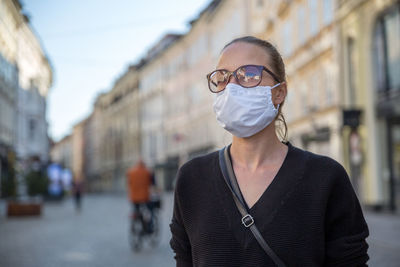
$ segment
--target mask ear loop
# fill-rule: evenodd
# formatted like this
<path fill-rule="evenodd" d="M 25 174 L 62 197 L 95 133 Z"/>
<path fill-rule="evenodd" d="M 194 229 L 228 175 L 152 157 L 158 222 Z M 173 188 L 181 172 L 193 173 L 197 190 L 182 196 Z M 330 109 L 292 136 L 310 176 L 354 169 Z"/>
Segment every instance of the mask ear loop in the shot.
<path fill-rule="evenodd" d="M 273 88 L 279 87 L 277 86 L 281 85 L 281 83 L 279 83 L 275 84 L 274 86 L 272 86 L 270 90 L 274 89 Z M 273 103 L 272 102 L 273 105 L 273 106 L 278 112 L 280 105 L 281 104 L 277 104 L 277 105 L 276 109 Z M 272 92 L 272 91 L 271 92 L 271 97 L 272 99 Z M 272 101 L 273 100 L 271 99 L 271 103 Z"/>
<path fill-rule="evenodd" d="M 279 86 L 280 85 L 282 84 L 280 83 L 278 83 L 271 87 L 271 89 L 272 89 Z"/>

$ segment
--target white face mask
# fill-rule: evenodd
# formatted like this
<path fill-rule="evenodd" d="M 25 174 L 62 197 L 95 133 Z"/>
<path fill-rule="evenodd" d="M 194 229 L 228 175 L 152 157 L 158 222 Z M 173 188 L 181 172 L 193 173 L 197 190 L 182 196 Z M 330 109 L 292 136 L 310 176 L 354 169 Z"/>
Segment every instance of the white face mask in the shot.
<path fill-rule="evenodd" d="M 242 138 L 252 136 L 259 132 L 269 125 L 275 118 L 278 113 L 279 104 L 277 108 L 273 105 L 271 90 L 272 89 L 280 85 L 280 83 L 273 86 L 258 86 L 251 88 L 245 88 L 237 84 L 229 83 L 223 91 L 217 94 L 213 105 L 217 120 L 222 127 L 234 135 Z"/>

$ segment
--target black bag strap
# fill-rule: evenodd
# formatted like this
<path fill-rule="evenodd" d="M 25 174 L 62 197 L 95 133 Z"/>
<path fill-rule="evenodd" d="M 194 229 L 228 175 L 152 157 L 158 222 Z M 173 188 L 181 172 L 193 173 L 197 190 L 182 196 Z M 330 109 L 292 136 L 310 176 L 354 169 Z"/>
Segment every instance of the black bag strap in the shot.
<path fill-rule="evenodd" d="M 247 228 L 249 228 L 260 245 L 266 253 L 273 261 L 278 267 L 282 267 L 286 266 L 283 262 L 278 256 L 270 247 L 266 242 L 259 231 L 255 224 L 254 219 L 248 212 L 245 207 L 244 200 L 242 197 L 232 166 L 227 146 L 219 151 L 219 162 L 220 166 L 224 179 L 232 193 L 234 201 L 239 211 L 242 216 L 241 220 L 243 225 Z"/>

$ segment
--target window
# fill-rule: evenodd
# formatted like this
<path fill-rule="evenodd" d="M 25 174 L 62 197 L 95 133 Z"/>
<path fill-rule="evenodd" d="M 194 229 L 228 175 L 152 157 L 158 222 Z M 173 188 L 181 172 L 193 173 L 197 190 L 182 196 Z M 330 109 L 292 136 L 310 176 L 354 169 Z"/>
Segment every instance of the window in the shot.
<path fill-rule="evenodd" d="M 318 8 L 318 1 L 316 0 L 309 0 L 309 11 L 310 25 L 310 29 L 311 35 L 314 35 L 318 33 L 318 13 L 319 15 Z"/>
<path fill-rule="evenodd" d="M 384 24 L 386 36 L 386 61 L 388 73 L 388 83 L 389 89 L 400 89 L 400 74 L 399 76 L 400 70 L 400 13 L 399 11 L 400 5 L 396 12 L 390 12 L 384 19 Z"/>
<path fill-rule="evenodd" d="M 298 26 L 297 36 L 300 45 L 304 44 L 304 43 L 306 39 L 307 33 L 305 25 L 306 25 L 305 9 L 304 6 L 300 6 L 297 10 L 298 21 L 297 28 Z"/>
<path fill-rule="evenodd" d="M 374 35 L 374 49 L 373 51 L 375 64 L 376 86 L 381 93 L 387 93 L 394 90 L 400 90 L 400 67 L 400 49 L 399 51 L 400 43 L 400 4 L 396 5 L 377 20 Z"/>
<path fill-rule="evenodd" d="M 312 91 L 312 93 L 309 93 L 310 100 L 309 101 L 309 106 L 312 110 L 316 110 L 320 107 L 321 95 L 321 85 L 322 87 L 321 81 L 321 77 L 320 68 L 316 69 L 311 75 L 312 78 L 309 81 L 308 85 L 309 87 Z"/>
<path fill-rule="evenodd" d="M 189 50 L 189 54 L 188 63 L 191 67 L 192 66 L 198 63 L 198 61 L 202 60 L 207 52 L 207 40 L 205 35 L 204 35 L 200 37 L 194 42 L 193 42 Z"/>
<path fill-rule="evenodd" d="M 356 57 L 355 59 L 356 53 L 356 49 L 355 42 L 353 38 L 348 38 L 347 41 L 347 58 L 348 62 L 347 66 L 348 70 L 348 77 L 349 99 L 348 103 L 352 106 L 353 106 L 357 103 L 356 98 L 357 97 L 356 90 L 356 81 L 355 83 L 356 75 Z"/>
<path fill-rule="evenodd" d="M 287 119 L 287 122 L 291 122 L 295 116 L 296 112 L 295 111 L 295 102 L 294 102 L 296 99 L 296 92 L 297 88 L 295 88 L 291 87 L 290 93 L 288 93 L 286 98 L 284 106 L 286 119 Z"/>
<path fill-rule="evenodd" d="M 18 76 L 16 67 L 10 63 L 0 54 L 0 79 L 4 79 L 5 83 L 10 86 L 10 88 L 17 86 L 18 80 Z"/>
<path fill-rule="evenodd" d="M 331 69 L 328 65 L 324 68 L 323 79 L 323 83 L 325 87 L 325 93 L 326 105 L 328 106 L 332 105 L 334 101 L 333 90 L 333 77 Z"/>
<path fill-rule="evenodd" d="M 324 24 L 328 24 L 332 22 L 333 21 L 334 9 L 334 1 L 332 0 L 324 0 L 323 3 L 323 20 Z"/>
<path fill-rule="evenodd" d="M 243 26 L 244 28 L 244 19 L 242 15 L 242 10 L 235 10 L 230 17 L 223 21 L 222 24 L 218 24 L 214 26 L 215 32 L 214 30 L 213 36 L 211 41 L 213 50 L 212 53 L 213 58 L 218 58 L 221 51 L 225 44 L 233 39 L 242 35 L 244 31 Z M 233 28 L 232 25 L 236 25 Z"/>
<path fill-rule="evenodd" d="M 292 47 L 291 34 L 292 33 L 291 29 L 291 25 L 290 21 L 288 21 L 284 24 L 283 29 L 283 49 L 283 53 L 286 57 L 290 55 L 292 51 Z"/>
<path fill-rule="evenodd" d="M 157 155 L 157 138 L 155 133 L 151 132 L 150 131 L 148 140 L 149 148 L 149 154 L 150 158 L 155 159 Z"/>
<path fill-rule="evenodd" d="M 386 86 L 385 85 L 386 81 L 385 76 L 385 68 L 384 47 L 384 37 L 383 28 L 379 23 L 376 28 L 375 30 L 374 43 L 374 59 L 375 63 L 374 65 L 375 69 L 374 72 L 376 76 L 376 86 L 379 91 L 384 91 Z"/>
<path fill-rule="evenodd" d="M 305 85 L 306 84 L 299 84 L 300 97 L 301 101 L 300 102 L 303 110 L 302 111 L 303 115 L 304 115 L 308 114 L 309 110 L 308 98 L 307 89 Z"/>

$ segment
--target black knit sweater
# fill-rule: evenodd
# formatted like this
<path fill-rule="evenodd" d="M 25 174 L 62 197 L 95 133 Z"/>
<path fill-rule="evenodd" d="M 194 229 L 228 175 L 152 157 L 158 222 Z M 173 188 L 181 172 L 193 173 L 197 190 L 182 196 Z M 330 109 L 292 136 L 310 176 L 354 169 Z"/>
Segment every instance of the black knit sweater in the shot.
<path fill-rule="evenodd" d="M 359 202 L 353 190 L 346 172 L 340 164 L 329 158 L 304 151 L 288 144 L 289 150 L 281 168 L 272 182 L 260 198 L 248 212 L 253 216 L 256 225 L 269 245 L 280 258 L 289 266 L 365 266 L 369 258 L 367 252 L 368 246 L 365 240 L 369 233 Z M 249 229 L 241 225 L 241 216 L 233 200 L 231 192 L 227 186 L 221 173 L 218 158 L 218 151 L 205 156 L 193 159 L 182 166 L 179 171 L 176 184 L 174 210 L 171 226 L 172 238 L 170 244 L 176 255 L 177 266 L 275 266 L 259 245 Z"/>

